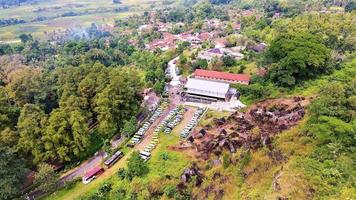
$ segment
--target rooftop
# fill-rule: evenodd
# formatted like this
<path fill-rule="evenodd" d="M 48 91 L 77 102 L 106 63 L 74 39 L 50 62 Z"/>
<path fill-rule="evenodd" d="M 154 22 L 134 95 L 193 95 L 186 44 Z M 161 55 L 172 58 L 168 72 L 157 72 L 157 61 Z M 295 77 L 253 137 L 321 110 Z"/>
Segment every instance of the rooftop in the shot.
<path fill-rule="evenodd" d="M 208 70 L 196 69 L 194 73 L 195 76 L 209 77 L 212 78 L 228 80 L 235 81 L 242 81 L 249 82 L 250 80 L 250 76 L 246 74 L 236 74 L 224 72 L 212 71 Z"/>
<path fill-rule="evenodd" d="M 208 50 L 209 53 L 219 54 L 223 54 L 223 53 L 219 48 L 216 48 Z"/>
<path fill-rule="evenodd" d="M 230 84 L 219 82 L 205 80 L 192 78 L 189 78 L 185 86 L 186 89 L 187 87 L 187 92 L 196 94 L 201 95 L 217 97 L 221 98 L 225 98 L 225 96 L 228 92 L 230 87 Z"/>

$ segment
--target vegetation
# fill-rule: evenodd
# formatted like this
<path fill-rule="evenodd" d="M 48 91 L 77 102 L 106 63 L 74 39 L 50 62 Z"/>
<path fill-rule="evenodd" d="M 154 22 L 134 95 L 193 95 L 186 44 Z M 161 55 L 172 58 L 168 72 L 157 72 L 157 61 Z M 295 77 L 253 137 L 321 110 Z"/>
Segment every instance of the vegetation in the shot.
<path fill-rule="evenodd" d="M 356 151 L 356 131 L 355 33 L 353 21 L 355 17 L 355 3 L 351 1 L 304 1 L 212 0 L 201 2 L 193 0 L 185 0 L 178 4 L 171 0 L 142 2 L 117 0 L 101 2 L 83 1 L 64 5 L 62 1 L 0 1 L 0 37 L 10 42 L 0 44 L 0 199 L 15 199 L 35 188 L 49 194 L 57 189 L 59 176 L 51 164 L 63 164 L 68 168 L 91 156 L 101 148 L 108 152 L 113 151 L 110 141 L 114 136 L 124 134 L 129 138 L 136 131 L 142 98 L 141 93 L 144 88 L 152 88 L 158 95 L 163 94 L 168 79 L 165 73 L 167 62 L 179 56 L 177 66 L 184 76 L 196 69 L 208 69 L 250 74 L 252 78 L 249 85 L 233 84 L 241 96 L 241 101 L 248 105 L 264 99 L 299 95 L 312 98 L 305 117 L 296 127 L 278 134 L 272 140 L 271 148 L 237 149 L 236 154 L 222 152 L 203 163 L 195 163 L 203 173 L 202 184 L 197 177 L 192 177 L 193 181 L 181 185 L 181 173 L 196 159 L 170 148 L 179 142 L 178 134 L 184 127 L 177 126 L 170 135 L 160 134 L 160 143 L 152 153 L 152 158 L 145 163 L 136 151 L 123 147 L 126 156 L 87 186 L 74 180 L 47 199 L 189 199 L 207 193 L 207 199 L 234 199 L 238 198 L 255 199 L 275 199 L 279 198 L 304 199 L 349 199 L 356 196 Z M 203 32 L 211 37 L 200 45 L 186 41 L 178 42 L 175 50 L 145 50 L 148 43 L 166 38 L 170 34 L 188 33 L 199 36 Z M 210 62 L 197 58 L 200 51 L 213 47 L 216 38 L 227 39 L 227 47 L 241 47 L 244 59 L 236 61 L 233 56 L 225 54 L 221 59 L 215 58 Z M 228 116 L 228 114 L 209 110 L 200 123 L 203 127 L 211 125 L 215 119 Z M 35 182 L 28 188 L 23 188 L 27 173 L 35 170 Z M 139 27 L 148 24 L 160 24 L 147 31 L 138 31 Z M 259 51 L 253 48 L 262 42 L 267 44 L 267 49 Z M 123 19 L 128 12 L 137 12 L 146 11 Z M 87 28 L 66 29 L 79 24 Z M 167 28 L 167 32 L 158 31 L 160 25 Z M 217 192 L 210 196 L 209 190 L 215 187 Z M 281 156 L 281 161 L 272 157 L 277 154 Z"/>
<path fill-rule="evenodd" d="M 53 167 L 47 164 L 40 164 L 39 167 L 38 171 L 35 176 L 35 184 L 38 185 L 38 189 L 39 189 L 46 192 L 55 190 L 57 187 L 57 183 L 59 176 L 54 170 Z"/>
<path fill-rule="evenodd" d="M 311 78 L 323 73 L 329 72 L 333 69 L 329 66 L 328 66 L 331 53 L 329 49 L 324 45 L 322 41 L 315 36 L 305 33 L 302 33 L 294 35 L 281 35 L 272 42 L 266 56 L 267 63 L 271 63 L 272 66 L 269 72 L 270 79 L 278 85 L 285 86 L 293 86 L 301 81 Z"/>

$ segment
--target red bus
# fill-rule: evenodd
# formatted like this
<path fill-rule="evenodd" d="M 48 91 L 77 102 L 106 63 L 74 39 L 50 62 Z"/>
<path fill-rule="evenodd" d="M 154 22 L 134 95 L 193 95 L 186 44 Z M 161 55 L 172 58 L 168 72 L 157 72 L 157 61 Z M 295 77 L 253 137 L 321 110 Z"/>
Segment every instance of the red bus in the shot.
<path fill-rule="evenodd" d="M 88 184 L 89 183 L 98 176 L 102 174 L 104 171 L 104 169 L 102 167 L 98 166 L 90 170 L 82 177 L 82 181 L 84 184 Z"/>

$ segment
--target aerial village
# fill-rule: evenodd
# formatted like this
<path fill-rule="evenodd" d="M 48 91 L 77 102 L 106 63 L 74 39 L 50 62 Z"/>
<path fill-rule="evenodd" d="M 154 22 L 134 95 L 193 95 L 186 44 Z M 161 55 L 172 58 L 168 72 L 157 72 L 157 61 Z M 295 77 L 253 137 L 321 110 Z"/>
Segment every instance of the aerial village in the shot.
<path fill-rule="evenodd" d="M 179 55 L 168 62 L 165 75 L 168 80 L 165 84 L 163 93 L 161 99 L 152 88 L 146 88 L 142 94 L 144 99 L 142 106 L 147 108 L 153 113 L 149 117 L 136 132 L 127 144 L 128 147 L 138 149 L 141 157 L 144 161 L 148 161 L 151 157 L 151 153 L 159 143 L 159 133 L 170 134 L 175 127 L 183 121 L 185 122 L 185 127 L 180 133 L 180 137 L 182 141 L 191 141 L 184 145 L 192 146 L 194 140 L 191 134 L 205 114 L 208 110 L 220 112 L 234 113 L 245 106 L 240 100 L 240 93 L 230 85 L 235 84 L 249 85 L 252 74 L 242 73 L 234 73 L 197 68 L 190 74 L 182 74 L 182 69 L 178 66 L 181 61 Z M 236 38 L 241 37 L 240 33 L 241 25 L 239 22 L 224 21 L 217 19 L 209 19 L 205 20 L 200 32 L 196 33 L 190 30 L 177 34 L 171 34 L 173 27 L 184 28 L 185 24 L 183 22 L 175 23 L 162 23 L 155 19 L 155 12 L 150 12 L 148 23 L 138 27 L 138 34 L 146 34 L 154 32 L 162 36 L 158 39 L 155 39 L 146 44 L 144 48 L 152 52 L 157 51 L 168 51 L 177 49 L 180 44 L 184 44 L 189 45 L 190 51 L 196 53 L 195 60 L 204 60 L 208 65 L 213 62 L 222 62 L 223 57 L 227 56 L 234 61 L 238 61 L 244 58 L 243 52 L 247 48 L 257 54 L 261 53 L 266 49 L 266 44 L 262 42 L 253 44 L 246 46 L 236 46 L 230 43 L 228 38 L 232 37 Z M 104 168 L 96 167 L 86 173 L 83 177 L 83 183 L 87 184 L 98 175 L 104 172 Z M 109 167 L 124 156 L 121 151 L 118 151 L 105 161 L 105 165 Z M 228 25 L 233 29 L 230 35 L 225 36 L 224 31 Z M 254 15 L 254 10 L 248 10 L 242 13 L 243 16 L 250 16 Z M 131 30 L 125 30 L 125 34 L 129 34 Z M 134 46 L 136 41 L 131 41 Z"/>
<path fill-rule="evenodd" d="M 335 3 L 340 9 L 323 5 L 299 7 L 303 12 L 296 12 L 294 3 L 263 2 L 267 6 L 260 8 L 245 5 L 235 8 L 233 2 L 222 0 L 195 3 L 192 9 L 184 5 L 177 10 L 166 1 L 143 3 L 151 9 L 135 7 L 115 0 L 108 5 L 115 6 L 114 14 L 140 10 L 110 22 L 103 16 L 98 17 L 98 24 L 92 23 L 87 29 L 80 26 L 45 31 L 41 42 L 30 34 L 21 34 L 19 43 L 0 44 L 0 104 L 10 106 L 0 113 L 10 112 L 7 117 L 0 118 L 8 128 L 0 126 L 1 142 L 12 146 L 27 162 L 30 170 L 24 170 L 20 189 L 14 196 L 29 199 L 99 199 L 219 199 L 312 199 L 317 192 L 316 181 L 307 176 L 318 167 L 315 155 L 332 152 L 336 158 L 341 142 L 337 140 L 326 140 L 323 134 L 333 132 L 354 133 L 350 124 L 355 114 L 353 108 L 354 93 L 351 88 L 354 81 L 348 75 L 354 73 L 352 57 L 354 53 L 354 40 L 350 26 L 344 26 L 341 22 L 334 28 L 328 18 L 350 23 L 353 15 L 341 9 L 344 3 Z M 338 171 L 327 171 L 332 162 L 326 160 L 323 175 L 335 177 Z M 335 104 L 343 104 L 342 112 L 336 112 Z M 321 31 L 317 28 L 320 22 L 328 24 Z M 36 13 L 56 8 L 36 8 Z M 64 13 L 64 17 L 76 17 L 77 13 Z M 11 20 L 7 23 L 27 23 L 23 21 Z M 163 4 L 162 8 L 153 9 L 156 4 Z M 346 131 L 338 127 L 343 121 Z M 17 140 L 10 137 L 12 133 L 16 133 Z M 321 128 L 318 123 L 330 123 Z M 71 5 L 81 9 L 85 5 Z M 294 192 L 303 186 L 303 192 Z M 292 8 L 283 8 L 290 3 Z M 336 37 L 341 31 L 344 36 Z M 349 198 L 347 189 L 344 196 Z M 353 163 L 345 158 L 344 162 Z M 334 70 L 340 70 L 335 76 Z"/>

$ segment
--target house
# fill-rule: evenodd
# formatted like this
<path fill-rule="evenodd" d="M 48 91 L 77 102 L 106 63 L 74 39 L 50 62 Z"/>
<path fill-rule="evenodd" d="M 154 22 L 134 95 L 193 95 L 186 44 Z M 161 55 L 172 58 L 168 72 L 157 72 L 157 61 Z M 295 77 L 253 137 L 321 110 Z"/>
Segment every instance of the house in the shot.
<path fill-rule="evenodd" d="M 230 84 L 226 83 L 207 80 L 201 79 L 191 78 L 190 77 L 184 87 L 185 93 L 185 99 L 188 101 L 208 101 L 208 102 L 220 100 L 227 100 L 230 96 L 229 92 L 230 88 Z"/>
<path fill-rule="evenodd" d="M 168 23 L 166 23 L 158 22 L 156 25 L 158 31 L 161 32 L 168 32 L 171 28 L 172 30 L 172 25 Z"/>
<path fill-rule="evenodd" d="M 265 43 L 258 43 L 260 44 L 253 45 L 250 49 L 256 52 L 257 53 L 262 53 L 265 49 L 267 46 Z"/>
<path fill-rule="evenodd" d="M 220 30 L 215 30 L 210 32 L 211 38 L 215 38 L 220 37 L 224 34 L 224 32 Z"/>
<path fill-rule="evenodd" d="M 202 28 L 207 29 L 213 30 L 216 29 L 221 29 L 223 26 L 224 25 L 222 21 L 218 19 L 209 19 L 211 20 L 207 20 L 204 24 L 204 27 Z"/>
<path fill-rule="evenodd" d="M 146 48 L 152 51 L 158 48 L 164 51 L 169 49 L 171 48 L 175 48 L 176 46 L 176 42 L 178 39 L 177 37 L 172 34 L 167 32 L 163 32 L 162 34 L 163 38 L 161 39 L 156 39 L 151 42 L 150 43 L 146 45 Z"/>
<path fill-rule="evenodd" d="M 206 41 L 210 39 L 211 38 L 211 34 L 208 32 L 201 32 L 203 33 L 199 33 L 198 38 L 202 41 Z"/>
<path fill-rule="evenodd" d="M 215 48 L 222 48 L 227 46 L 228 44 L 227 40 L 225 39 L 227 38 L 218 38 L 214 40 Z"/>
<path fill-rule="evenodd" d="M 221 48 L 221 51 L 223 51 L 223 53 L 229 55 L 233 57 L 237 60 L 240 60 L 244 58 L 244 54 L 240 53 L 240 51 L 242 48 L 237 47 L 233 47 L 231 48 Z"/>
<path fill-rule="evenodd" d="M 200 44 L 203 42 L 200 39 L 200 38 L 195 35 L 193 35 L 189 32 L 184 32 L 186 33 L 182 33 L 177 36 L 181 41 L 186 41 L 192 44 Z"/>
<path fill-rule="evenodd" d="M 198 58 L 208 60 L 206 61 L 210 62 L 215 58 L 220 59 L 224 54 L 224 52 L 218 48 L 214 48 L 212 49 L 211 49 L 201 52 L 198 54 Z"/>
<path fill-rule="evenodd" d="M 147 24 L 139 26 L 138 31 L 141 32 L 149 32 L 153 30 L 153 26 L 149 24 Z"/>
<path fill-rule="evenodd" d="M 235 84 L 236 83 L 248 85 L 250 82 L 250 76 L 246 74 L 237 74 L 225 72 L 221 72 L 208 70 L 196 69 L 194 73 L 194 78 L 208 80 L 222 82 L 227 83 L 231 83 Z"/>
<path fill-rule="evenodd" d="M 234 47 L 232 48 L 215 48 L 200 52 L 197 57 L 201 59 L 204 59 L 210 62 L 215 58 L 218 59 L 220 59 L 224 54 L 229 55 L 239 60 L 245 57 L 244 56 L 241 52 L 240 54 L 240 49 L 243 49 L 238 47 Z"/>

